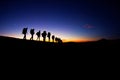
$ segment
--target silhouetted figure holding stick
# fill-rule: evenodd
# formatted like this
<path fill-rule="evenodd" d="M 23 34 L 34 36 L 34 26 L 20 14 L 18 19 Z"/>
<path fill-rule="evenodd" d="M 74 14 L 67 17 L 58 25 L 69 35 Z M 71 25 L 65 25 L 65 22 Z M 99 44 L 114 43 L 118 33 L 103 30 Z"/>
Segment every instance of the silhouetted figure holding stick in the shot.
<path fill-rule="evenodd" d="M 46 40 L 46 35 L 47 35 L 46 31 L 43 31 L 42 35 L 44 43 Z"/>
<path fill-rule="evenodd" d="M 55 38 L 54 34 L 53 36 L 52 34 L 52 42 L 54 42 Z"/>
<path fill-rule="evenodd" d="M 50 38 L 51 34 L 49 31 L 47 36 L 48 38 L 49 43 L 50 42 Z"/>
<path fill-rule="evenodd" d="M 40 37 L 41 33 L 40 30 L 35 34 L 37 35 L 37 39 L 35 39 L 40 41 Z"/>
<path fill-rule="evenodd" d="M 29 28 L 23 28 L 22 34 L 24 34 L 23 40 L 24 39 L 26 39 L 27 29 Z"/>
<path fill-rule="evenodd" d="M 33 36 L 35 32 L 34 33 L 34 29 L 31 29 L 30 32 L 31 36 L 30 40 L 33 40 Z"/>

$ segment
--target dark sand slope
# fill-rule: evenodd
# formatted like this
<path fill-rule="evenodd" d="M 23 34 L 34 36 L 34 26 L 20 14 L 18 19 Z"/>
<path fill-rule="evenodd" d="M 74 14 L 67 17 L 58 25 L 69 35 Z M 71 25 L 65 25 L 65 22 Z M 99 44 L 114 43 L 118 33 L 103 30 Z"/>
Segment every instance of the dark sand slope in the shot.
<path fill-rule="evenodd" d="M 40 57 L 40 55 L 44 55 L 44 57 L 48 57 L 49 58 L 51 57 L 58 58 L 62 57 L 67 58 L 71 58 L 76 59 L 83 58 L 87 59 L 94 58 L 101 58 L 101 60 L 104 56 L 104 58 L 108 58 L 109 56 L 109 58 L 115 56 L 113 57 L 117 57 L 118 54 L 119 56 L 120 48 L 120 40 L 104 40 L 104 39 L 97 41 L 92 42 L 76 43 L 73 42 L 63 43 L 58 44 L 60 43 L 45 42 L 39 41 L 34 41 L 19 39 L 8 37 L 2 37 L 1 35 L 0 40 L 0 46 L 1 54 L 5 54 L 10 56 L 14 55 L 21 56 L 31 56 Z M 76 58 L 77 57 L 79 58 Z"/>
<path fill-rule="evenodd" d="M 120 44 L 120 40 L 102 40 L 91 42 L 77 43 L 72 42 L 64 43 L 59 43 L 61 44 L 57 43 L 47 42 L 46 43 L 41 41 L 34 41 L 19 39 L 15 38 L 7 37 L 0 36 L 0 47 L 3 48 L 27 48 L 25 49 L 30 48 L 52 48 L 50 49 L 54 48 L 69 49 L 67 48 L 78 49 L 102 49 L 106 48 L 111 49 L 115 49 L 119 48 Z"/>
<path fill-rule="evenodd" d="M 7 37 L 2 37 L 1 35 L 0 40 L 0 53 L 1 57 L 3 57 L 3 60 L 7 60 L 8 61 L 12 59 L 14 60 L 12 61 L 21 61 L 21 59 L 25 64 L 29 62 L 24 62 L 25 61 L 29 61 L 31 64 L 31 62 L 39 64 L 41 62 L 45 62 L 44 65 L 47 62 L 53 62 L 57 63 L 62 61 L 65 64 L 70 63 L 71 65 L 71 62 L 74 63 L 78 64 L 83 63 L 83 64 L 90 63 L 88 64 L 95 63 L 99 63 L 101 62 L 105 64 L 110 63 L 110 64 L 116 62 L 119 56 L 118 57 L 120 50 L 120 40 L 101 40 L 94 42 L 76 43 L 71 42 L 67 43 L 57 44 L 59 43 L 49 43 L 47 42 L 45 43 L 41 41 L 35 41 L 25 40 L 13 38 Z M 4 56 L 2 56 L 3 54 Z"/>
<path fill-rule="evenodd" d="M 0 36 L 0 48 L 52 48 L 50 49 L 54 48 L 67 49 L 67 48 L 78 49 L 102 49 L 106 48 L 111 49 L 115 49 L 119 48 L 120 42 L 120 40 L 102 40 L 91 42 L 77 43 L 72 42 L 64 43 L 55 43 L 49 42 L 35 41 L 34 39 L 34 41 L 19 39 L 15 38 L 7 37 Z"/>

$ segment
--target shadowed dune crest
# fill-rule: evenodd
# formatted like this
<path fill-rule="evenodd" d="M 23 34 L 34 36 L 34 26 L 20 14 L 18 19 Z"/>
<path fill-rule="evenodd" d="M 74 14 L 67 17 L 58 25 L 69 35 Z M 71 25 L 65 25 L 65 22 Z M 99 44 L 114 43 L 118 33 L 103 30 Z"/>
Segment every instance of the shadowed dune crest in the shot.
<path fill-rule="evenodd" d="M 97 49 L 108 49 L 106 48 L 111 49 L 109 48 L 114 49 L 115 49 L 119 48 L 120 42 L 119 38 L 118 40 L 110 40 L 102 39 L 97 41 L 89 42 L 78 42 L 80 43 L 72 42 L 60 43 L 58 43 L 54 42 L 56 43 L 50 42 L 36 41 L 32 40 L 34 41 L 19 39 L 15 38 L 7 37 L 0 36 L 0 45 L 1 43 L 0 47 L 3 48 L 26 48 L 24 49 L 31 48 L 39 48 L 39 49 L 43 48 L 47 48 L 51 49 L 53 48 L 68 49 L 68 48 L 75 49 L 82 49 L 80 50 L 85 49 L 85 50 L 90 49 L 94 49 L 92 50 Z"/>

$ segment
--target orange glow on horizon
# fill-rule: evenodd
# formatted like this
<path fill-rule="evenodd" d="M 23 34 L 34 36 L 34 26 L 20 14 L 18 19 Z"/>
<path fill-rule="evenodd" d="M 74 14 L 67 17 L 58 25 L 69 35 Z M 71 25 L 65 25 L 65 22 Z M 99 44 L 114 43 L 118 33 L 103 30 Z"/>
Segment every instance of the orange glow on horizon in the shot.
<path fill-rule="evenodd" d="M 82 37 L 78 38 L 74 37 L 76 38 L 61 38 L 63 42 L 84 42 L 95 41 L 99 39 L 100 38 L 90 38 Z M 23 39 L 23 35 L 22 34 L 18 34 L 14 35 L 15 34 L 10 34 L 8 35 L 3 35 L 1 36 L 6 36 L 16 38 Z M 28 35 L 27 36 L 27 40 L 30 40 L 30 37 L 32 36 Z M 36 34 L 34 37 L 34 40 L 39 41 L 35 39 L 37 39 L 37 38 Z M 40 41 L 43 41 L 43 38 L 41 36 Z M 47 43 L 48 42 L 48 38 L 46 38 Z M 49 41 L 52 42 L 52 40 Z"/>
<path fill-rule="evenodd" d="M 63 42 L 84 42 L 95 41 L 99 39 L 89 39 L 85 38 L 87 39 L 80 38 L 80 39 L 68 40 L 64 40 L 63 38 Z"/>

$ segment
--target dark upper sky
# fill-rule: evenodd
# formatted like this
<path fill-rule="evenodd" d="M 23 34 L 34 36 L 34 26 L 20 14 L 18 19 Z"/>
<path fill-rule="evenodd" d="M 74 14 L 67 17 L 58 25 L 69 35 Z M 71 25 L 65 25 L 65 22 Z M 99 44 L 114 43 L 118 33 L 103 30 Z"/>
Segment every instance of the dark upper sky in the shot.
<path fill-rule="evenodd" d="M 35 31 L 42 30 L 40 31 L 46 30 L 47 32 L 49 31 L 53 34 L 62 38 L 62 39 L 74 41 L 77 40 L 92 40 L 102 38 L 120 38 L 120 14 L 119 1 L 117 0 L 0 0 L 0 35 L 12 36 L 17 37 L 23 37 L 23 35 L 21 33 L 23 27 L 28 27 L 28 33 L 31 28 L 35 28 Z M 29 32 L 28 35 L 30 35 Z"/>

